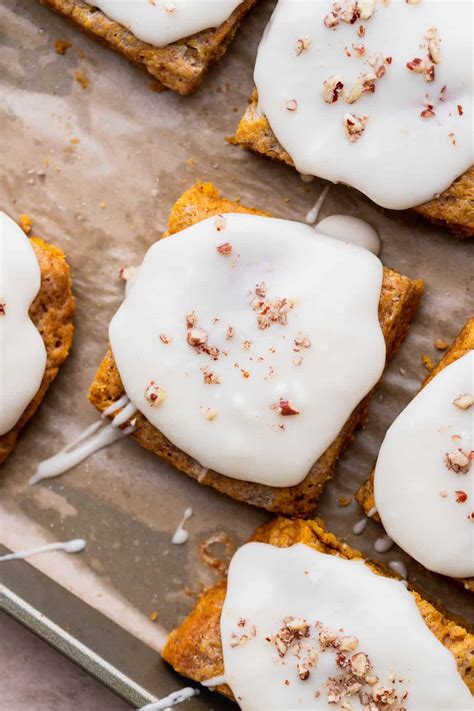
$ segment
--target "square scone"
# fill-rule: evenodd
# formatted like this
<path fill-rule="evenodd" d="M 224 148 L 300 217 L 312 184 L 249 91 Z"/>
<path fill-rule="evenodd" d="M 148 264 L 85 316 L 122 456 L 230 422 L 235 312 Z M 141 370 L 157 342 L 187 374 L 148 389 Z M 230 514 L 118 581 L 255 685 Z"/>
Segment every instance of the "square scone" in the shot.
<path fill-rule="evenodd" d="M 179 673 L 216 690 L 237 702 L 244 711 L 259 709 L 327 708 L 384 710 L 389 709 L 470 709 L 474 687 L 473 667 L 474 636 L 461 625 L 424 599 L 413 589 L 408 590 L 392 571 L 370 561 L 326 530 L 321 520 L 292 520 L 278 518 L 258 529 L 249 542 L 237 551 L 230 564 L 228 578 L 203 593 L 192 611 L 179 627 L 171 632 L 162 654 L 164 659 Z"/>
<path fill-rule="evenodd" d="M 183 0 L 138 0 L 134 3 L 122 3 L 118 0 L 99 0 L 95 3 L 78 0 L 39 0 L 44 4 L 62 15 L 82 30 L 148 72 L 158 83 L 157 88 L 173 90 L 182 95 L 191 94 L 198 89 L 209 67 L 223 56 L 244 18 L 257 0 L 223 0 L 219 2 L 187 3 Z"/>
<path fill-rule="evenodd" d="M 158 288 L 145 284 L 143 294 L 135 282 L 122 306 L 136 304 L 136 315 L 118 311 L 109 330 L 111 344 L 89 390 L 89 401 L 102 413 L 126 393 L 138 411 L 133 419 L 136 441 L 194 479 L 236 499 L 271 511 L 304 516 L 312 511 L 344 448 L 348 445 L 355 429 L 364 422 L 370 393 L 383 371 L 386 362 L 400 346 L 420 301 L 424 284 L 384 267 L 369 251 L 319 235 L 306 225 L 274 218 L 221 197 L 213 185 L 200 183 L 184 193 L 171 210 L 168 237 L 152 246 L 145 259 L 146 269 L 139 268 L 139 279 L 148 274 Z M 144 359 L 151 357 L 150 369 L 157 368 L 156 346 L 164 369 L 169 368 L 169 383 L 163 372 L 149 377 Z M 139 342 L 139 352 L 130 362 L 128 347 Z M 125 385 L 126 370 L 138 383 Z M 146 316 L 145 331 L 133 333 Z M 168 408 L 175 401 L 177 410 Z"/>
<path fill-rule="evenodd" d="M 431 0 L 421 3 L 400 1 L 385 3 L 348 1 L 346 5 L 318 0 L 279 0 L 259 47 L 254 72 L 255 90 L 232 141 L 255 152 L 294 166 L 300 173 L 352 186 L 383 207 L 395 210 L 412 209 L 437 224 L 448 227 L 459 237 L 472 237 L 474 233 L 474 155 L 471 137 L 472 113 L 472 94 L 464 68 L 471 41 L 470 31 L 460 28 L 470 26 L 469 5 L 460 6 L 459 25 L 453 26 L 450 6 Z"/>
<path fill-rule="evenodd" d="M 421 391 L 399 416 L 387 433 L 377 463 L 369 478 L 356 493 L 356 500 L 368 515 L 386 528 L 388 535 L 409 554 L 430 570 L 450 577 L 469 592 L 474 593 L 474 566 L 472 546 L 472 529 L 474 522 L 474 490 L 472 464 L 474 456 L 472 438 L 474 430 L 474 317 L 465 325 L 447 352 L 425 380 Z M 406 530 L 400 535 L 398 523 Z M 397 463 L 393 462 L 395 450 Z"/>
<path fill-rule="evenodd" d="M 62 250 L 37 237 L 28 238 L 20 227 L 4 213 L 0 211 L 0 235 L 2 262 L 0 273 L 0 349 L 2 357 L 0 361 L 0 377 L 2 397 L 2 409 L 0 421 L 0 463 L 4 462 L 12 450 L 21 431 L 36 411 L 70 350 L 74 331 L 73 320 L 75 305 L 69 268 Z M 29 220 L 25 217 L 25 226 L 29 229 Z"/>

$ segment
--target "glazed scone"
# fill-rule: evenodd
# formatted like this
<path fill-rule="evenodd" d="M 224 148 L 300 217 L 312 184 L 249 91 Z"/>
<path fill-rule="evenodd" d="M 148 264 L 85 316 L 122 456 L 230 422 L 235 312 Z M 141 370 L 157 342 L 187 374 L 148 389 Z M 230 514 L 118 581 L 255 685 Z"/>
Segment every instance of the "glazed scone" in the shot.
<path fill-rule="evenodd" d="M 184 0 L 161 0 L 151 3 L 146 0 L 136 0 L 136 8 L 116 0 L 93 3 L 82 0 L 39 0 L 44 4 L 61 14 L 81 29 L 145 70 L 158 82 L 158 88 L 170 89 L 184 95 L 191 94 L 198 89 L 209 67 L 221 58 L 236 33 L 241 21 L 257 0 L 225 0 L 221 8 L 215 7 L 202 14 L 211 24 L 206 27 L 201 24 L 201 29 L 193 29 L 199 27 L 200 19 L 190 15 L 189 11 L 177 13 Z M 130 26 L 136 27 L 135 31 L 148 39 L 141 39 L 130 30 Z M 160 15 L 160 22 L 155 29 L 153 15 Z M 180 27 L 186 34 L 180 34 Z M 121 18 L 116 21 L 112 16 Z M 162 32 L 160 24 L 165 26 Z M 166 42 L 162 47 L 157 45 Z M 104 10 L 98 8 L 102 5 Z"/>
<path fill-rule="evenodd" d="M 393 431 L 388 440 L 383 458 L 379 457 L 377 467 L 356 493 L 356 499 L 366 513 L 381 507 L 372 517 L 380 523 L 382 519 L 388 532 L 404 550 L 433 571 L 447 575 L 461 584 L 470 592 L 474 592 L 474 574 L 467 569 L 472 558 L 472 513 L 474 498 L 471 467 L 472 445 L 469 441 L 472 431 L 474 367 L 472 363 L 474 352 L 474 319 L 469 319 L 447 352 L 425 381 L 420 396 L 429 384 L 435 401 L 429 407 L 435 414 L 437 425 L 425 433 L 420 428 L 418 411 L 413 409 L 417 399 L 399 416 L 398 428 L 408 421 L 410 429 L 410 440 L 421 443 L 424 451 L 415 454 L 418 464 L 413 483 L 423 488 L 423 501 L 421 505 L 415 487 L 403 479 L 403 472 L 409 468 L 403 458 L 396 458 L 402 471 L 396 474 L 391 466 L 390 449 L 394 443 L 398 451 L 405 451 L 406 447 L 399 441 L 405 430 Z M 421 514 L 429 501 L 431 505 L 441 505 L 441 510 L 429 517 L 437 524 L 434 529 L 428 522 L 421 520 Z M 415 543 L 411 541 L 412 533 L 406 518 L 411 516 L 411 501 L 414 496 L 416 501 L 418 527 L 413 529 Z M 405 528 L 405 534 L 400 535 L 397 527 L 393 525 L 392 517 L 395 513 Z M 465 467 L 450 462 L 453 456 L 462 456 L 466 452 Z M 397 492 L 392 492 L 385 477 L 405 496 L 397 503 Z M 435 454 L 435 461 L 424 462 L 423 452 Z M 374 492 L 374 481 L 378 471 L 379 501 Z M 459 386 L 459 379 L 467 386 L 452 395 L 452 390 Z M 455 531 L 465 531 L 460 541 L 455 536 Z M 429 483 L 423 477 L 423 472 L 427 472 Z M 437 466 L 437 457 L 441 457 L 441 463 Z M 449 536 L 445 533 L 447 525 L 449 529 Z M 391 507 L 386 504 L 388 495 Z M 449 540 L 449 551 L 445 550 Z"/>
<path fill-rule="evenodd" d="M 243 709 L 296 707 L 295 697 L 288 696 L 296 692 L 303 708 L 327 708 L 327 703 L 335 704 L 333 708 L 350 708 L 340 704 L 353 702 L 351 708 L 370 708 L 359 703 L 359 692 L 367 694 L 373 710 L 387 708 L 372 691 L 386 685 L 384 654 L 393 655 L 388 664 L 393 675 L 386 691 L 397 694 L 398 708 L 469 709 L 472 703 L 468 689 L 474 694 L 474 636 L 456 622 L 448 618 L 413 590 L 407 591 L 391 572 L 372 562 L 364 563 L 361 555 L 326 530 L 321 520 L 307 521 L 278 518 L 259 529 L 231 563 L 228 579 L 204 592 L 191 613 L 178 628 L 171 632 L 163 652 L 164 659 L 178 672 L 198 682 L 211 681 L 212 687 L 240 703 Z M 345 694 L 337 695 L 346 672 L 357 661 L 364 661 L 365 674 L 370 670 L 369 689 L 365 688 L 361 671 L 358 687 L 343 686 Z M 415 638 L 425 638 L 442 660 L 436 674 L 426 654 L 418 648 L 419 659 L 413 660 Z M 282 696 L 271 705 L 256 704 L 267 692 L 262 685 Z M 416 697 L 414 687 L 425 672 L 436 688 L 422 682 L 421 696 Z M 249 680 L 248 673 L 253 675 L 252 695 L 244 695 Z M 386 592 L 392 601 L 376 590 L 377 582 L 386 587 Z M 316 657 L 311 653 L 314 636 L 319 637 Z M 356 570 L 367 578 L 354 585 Z M 342 653 L 335 664 L 334 651 Z M 406 606 L 402 612 L 398 607 L 400 600 Z M 399 647 L 399 634 L 405 635 Z M 329 701 L 329 693 L 337 696 Z M 257 543 L 260 549 L 250 550 Z M 376 641 L 381 647 L 375 652 Z"/>
<path fill-rule="evenodd" d="M 273 511 L 299 515 L 309 515 L 319 497 L 325 481 L 332 476 L 337 459 L 350 440 L 355 428 L 364 421 L 370 391 L 380 375 L 385 361 L 383 350 L 389 358 L 395 352 L 406 334 L 421 297 L 423 284 L 381 267 L 377 259 L 364 251 L 347 245 L 336 249 L 355 250 L 363 262 L 360 268 L 376 269 L 380 282 L 370 298 L 375 308 L 367 325 L 367 333 L 373 332 L 375 338 L 372 365 L 367 360 L 365 373 L 370 379 L 356 395 L 345 387 L 342 420 L 331 423 L 332 433 L 319 426 L 311 428 L 310 419 L 311 405 L 301 378 L 305 377 L 309 388 L 318 374 L 318 366 L 313 371 L 304 369 L 317 354 L 316 349 L 302 332 L 293 344 L 293 330 L 300 328 L 299 313 L 304 313 L 304 299 L 294 309 L 289 308 L 285 321 L 258 328 L 250 338 L 248 330 L 263 317 L 254 310 L 255 302 L 243 292 L 245 331 L 229 321 L 229 313 L 217 314 L 219 304 L 203 305 L 206 321 L 200 320 L 198 308 L 192 325 L 175 319 L 174 310 L 181 298 L 206 299 L 210 288 L 204 286 L 192 289 L 194 277 L 188 274 L 189 267 L 181 255 L 175 263 L 186 265 L 186 274 L 176 278 L 178 286 L 186 279 L 188 287 L 184 295 L 180 292 L 170 297 L 168 292 L 175 289 L 172 282 L 166 289 L 163 282 L 161 290 L 171 301 L 169 306 L 163 305 L 160 312 L 163 316 L 152 316 L 149 304 L 144 310 L 154 322 L 157 317 L 161 324 L 155 338 L 143 350 L 152 353 L 158 344 L 164 365 L 172 358 L 174 374 L 179 372 L 181 360 L 192 355 L 182 350 L 181 335 L 187 348 L 191 347 L 185 336 L 200 335 L 199 330 L 206 328 L 210 334 L 207 352 L 198 349 L 196 362 L 192 361 L 184 371 L 190 373 L 183 406 L 187 421 L 181 411 L 165 410 L 171 401 L 167 387 L 161 392 L 158 378 L 153 386 L 157 392 L 146 389 L 137 390 L 134 404 L 138 409 L 133 437 L 143 446 L 157 454 L 202 484 L 208 485 L 239 500 Z M 266 243 L 267 235 L 260 235 L 257 231 L 269 227 L 283 232 L 290 229 L 293 236 L 285 245 L 298 239 L 306 251 L 315 248 L 335 249 L 336 241 L 323 238 L 321 245 L 314 241 L 314 232 L 306 233 L 306 227 L 297 223 L 264 219 L 259 212 L 222 198 L 211 184 L 199 184 L 182 195 L 174 207 L 169 222 L 169 234 L 180 233 L 179 241 L 169 245 L 166 250 L 178 249 L 183 239 L 187 239 L 187 262 L 200 264 L 203 259 L 202 276 L 206 284 L 224 278 L 229 299 L 234 292 L 233 264 L 253 249 L 259 249 L 259 242 L 272 246 L 269 253 L 284 249 L 277 234 Z M 128 358 L 126 351 L 118 360 L 109 348 L 89 392 L 89 400 L 101 413 L 122 396 L 125 389 L 119 371 L 128 372 L 123 364 Z M 256 424 L 244 416 L 237 405 L 230 416 L 226 410 L 227 403 L 236 403 L 236 397 L 247 403 L 248 412 L 261 412 Z M 359 337 L 350 337 L 348 332 L 340 348 L 341 354 L 348 347 L 353 349 L 352 368 L 357 361 L 357 352 L 361 345 Z M 247 238 L 237 235 L 240 230 L 253 235 L 253 247 L 241 242 L 238 250 L 227 242 L 234 227 L 238 231 L 231 241 Z M 277 368 L 272 367 L 272 359 L 279 357 L 272 338 L 282 344 L 283 356 L 289 350 L 292 360 L 281 362 Z M 161 268 L 156 258 L 165 251 L 156 243 L 145 259 L 155 260 L 151 271 Z M 335 411 L 341 406 L 341 395 L 335 396 L 344 378 L 336 373 L 336 385 L 333 394 Z M 129 326 L 117 328 L 120 320 L 111 323 L 111 338 L 130 332 Z M 279 396 L 269 387 L 280 387 L 280 382 L 288 389 L 293 382 L 291 396 L 287 400 L 284 391 Z M 295 285 L 280 282 L 281 290 L 276 296 L 290 296 Z M 218 346 L 215 360 L 208 347 L 214 345 L 221 329 L 226 336 Z M 200 389 L 192 377 L 196 367 L 206 386 Z M 232 372 L 223 370 L 227 351 L 231 346 L 234 350 L 229 356 Z M 257 442 L 252 445 L 255 430 L 261 455 L 257 466 L 255 459 Z M 150 412 L 146 403 L 150 395 L 159 401 Z M 215 436 L 228 443 L 215 452 Z M 232 436 L 225 435 L 226 422 L 231 422 Z M 231 445 L 238 440 L 239 444 L 237 459 Z M 191 238 L 197 242 L 189 241 L 197 227 L 205 232 Z M 308 251 L 306 262 L 315 261 L 312 252 Z M 236 327 L 236 333 L 225 333 L 228 326 Z M 231 252 L 225 255 L 215 248 L 220 246 Z M 256 257 L 255 278 L 259 269 L 260 257 Z M 215 247 L 208 251 L 210 240 L 217 240 Z M 291 259 L 299 260 L 301 255 L 290 252 Z M 299 452 L 292 460 L 288 459 L 290 451 Z M 356 375 L 349 377 L 349 381 L 356 387 Z M 129 345 L 116 340 L 121 350 Z M 285 445 L 286 437 L 291 437 L 292 446 Z M 220 462 L 221 468 L 210 467 L 213 462 Z M 137 322 L 136 316 L 132 316 L 130 328 Z M 216 271 L 209 272 L 206 259 Z M 322 454 L 315 454 L 315 441 Z M 233 382 L 230 391 L 223 383 Z M 135 335 L 130 342 L 145 338 Z M 281 382 L 278 372 L 287 374 Z M 209 399 L 194 402 L 193 397 Z M 253 389 L 250 395 L 246 389 L 247 384 Z M 318 271 L 311 266 L 310 276 Z M 345 285 L 340 292 L 341 301 L 345 290 Z M 354 312 L 353 323 L 359 323 Z M 349 328 L 345 316 L 344 329 Z M 200 416 L 194 417 L 194 407 Z M 361 312 L 365 309 L 362 297 Z M 195 309 L 190 301 L 188 309 Z M 158 293 L 153 299 L 162 298 Z M 243 278 L 249 279 L 244 271 Z"/>
<path fill-rule="evenodd" d="M 2 245 L 3 270 L 1 275 L 0 326 L 0 346 L 3 356 L 1 363 L 2 401 L 2 412 L 0 420 L 0 464 L 6 459 L 12 450 L 20 432 L 37 409 L 70 350 L 74 333 L 73 320 L 75 304 L 72 294 L 69 268 L 62 250 L 36 237 L 28 239 L 18 225 L 4 213 L 0 213 L 0 238 Z"/>
<path fill-rule="evenodd" d="M 355 187 L 385 209 L 414 209 L 435 222 L 450 227 L 457 235 L 468 237 L 474 235 L 474 192 L 473 147 L 471 138 L 472 100 L 468 77 L 463 70 L 470 54 L 470 11 L 468 3 L 457 4 L 457 21 L 453 24 L 450 6 L 431 0 L 421 3 L 409 3 L 399 0 L 389 3 L 347 1 L 345 5 L 318 0 L 299 3 L 295 0 L 279 0 L 259 47 L 254 76 L 256 90 L 232 140 L 242 146 L 295 166 L 300 173 L 320 177 Z M 393 33 L 393 26 L 403 28 L 403 32 Z"/>

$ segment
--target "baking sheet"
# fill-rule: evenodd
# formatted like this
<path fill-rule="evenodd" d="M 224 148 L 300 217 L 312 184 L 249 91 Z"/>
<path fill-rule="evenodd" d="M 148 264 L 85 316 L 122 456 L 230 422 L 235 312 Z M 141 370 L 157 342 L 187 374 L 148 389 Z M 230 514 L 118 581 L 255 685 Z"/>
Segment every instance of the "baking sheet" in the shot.
<path fill-rule="evenodd" d="M 243 25 L 228 54 L 211 73 L 198 94 L 187 98 L 151 91 L 149 77 L 67 24 L 64 20 L 31 0 L 0 0 L 0 205 L 14 218 L 25 212 L 33 218 L 33 233 L 63 247 L 72 270 L 77 307 L 76 335 L 72 354 L 2 471 L 0 482 L 0 543 L 14 551 L 48 541 L 82 536 L 89 542 L 85 552 L 76 556 L 55 553 L 0 566 L 0 581 L 151 693 L 164 696 L 183 682 L 158 659 L 164 632 L 177 625 L 193 604 L 193 595 L 217 576 L 200 561 L 199 545 L 216 531 L 224 531 L 239 544 L 269 516 L 198 485 L 127 439 L 94 455 L 72 472 L 34 487 L 26 485 L 38 461 L 54 453 L 97 418 L 85 395 L 107 345 L 107 324 L 123 298 L 123 282 L 117 277 L 121 266 L 139 264 L 147 248 L 161 235 L 174 200 L 197 179 L 211 179 L 225 195 L 272 212 L 276 216 L 301 221 L 324 185 L 321 180 L 305 185 L 294 171 L 227 145 L 223 137 L 232 133 L 252 89 L 252 69 L 258 40 L 273 5 L 263 0 Z M 327 486 L 319 511 L 331 529 L 370 556 L 387 561 L 408 558 L 395 549 L 382 556 L 371 547 L 381 529 L 371 521 L 362 537 L 352 535 L 352 524 L 362 516 L 355 503 L 340 508 L 339 496 L 350 496 L 369 471 L 387 427 L 416 392 L 425 373 L 420 355 L 440 356 L 433 346 L 434 338 L 453 339 L 472 311 L 471 244 L 455 239 L 414 215 L 387 212 L 344 186 L 332 187 L 321 216 L 337 212 L 357 215 L 374 225 L 383 239 L 382 261 L 406 274 L 426 279 L 426 294 L 408 338 L 373 397 L 369 420 L 339 465 L 336 478 Z M 449 582 L 430 575 L 408 560 L 409 577 L 429 596 L 474 623 L 472 598 Z M 188 524 L 191 540 L 183 547 L 170 546 L 171 536 L 187 505 L 196 512 Z M 226 702 L 205 692 L 186 706 L 190 709 L 231 708 Z M 54 52 L 55 39 L 67 39 L 72 45 L 63 57 Z M 155 623 L 148 617 L 153 610 L 159 614 Z"/>

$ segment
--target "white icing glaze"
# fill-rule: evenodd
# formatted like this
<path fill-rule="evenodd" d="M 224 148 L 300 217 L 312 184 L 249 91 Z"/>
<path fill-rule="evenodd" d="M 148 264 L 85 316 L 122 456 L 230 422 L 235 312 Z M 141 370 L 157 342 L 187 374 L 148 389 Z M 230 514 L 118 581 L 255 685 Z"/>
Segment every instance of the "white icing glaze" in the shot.
<path fill-rule="evenodd" d="M 218 687 L 216 686 L 222 685 L 227 683 L 227 679 L 225 675 L 220 675 L 213 677 L 204 681 L 200 682 L 203 687 L 209 688 Z"/>
<path fill-rule="evenodd" d="M 135 427 L 133 423 L 124 429 L 119 429 L 137 410 L 130 402 L 127 396 L 123 396 L 103 412 L 100 420 L 91 424 L 74 440 L 50 458 L 39 463 L 35 473 L 29 480 L 29 485 L 34 485 L 45 479 L 53 478 L 60 475 L 73 468 L 83 461 L 89 456 L 103 448 L 111 445 L 135 431 Z M 103 418 L 123 407 L 123 410 L 115 416 L 110 424 L 103 426 Z"/>
<path fill-rule="evenodd" d="M 367 517 L 370 518 L 374 516 L 377 512 L 377 509 L 374 505 L 367 513 Z"/>
<path fill-rule="evenodd" d="M 83 551 L 88 543 L 83 539 L 73 539 L 66 542 L 58 542 L 47 544 L 33 548 L 29 550 L 5 555 L 0 557 L 0 562 L 4 562 L 14 560 L 25 559 L 35 555 L 41 554 L 54 551 L 62 551 L 68 553 L 77 553 Z"/>
<path fill-rule="evenodd" d="M 394 541 L 387 535 L 385 535 L 376 539 L 374 543 L 374 550 L 379 553 L 385 553 L 389 551 L 393 547 Z"/>
<path fill-rule="evenodd" d="M 321 209 L 326 199 L 329 192 L 331 185 L 327 185 L 322 191 L 320 195 L 316 201 L 314 205 L 308 212 L 305 217 L 305 222 L 311 225 L 317 222 L 317 220 Z"/>
<path fill-rule="evenodd" d="M 408 576 L 408 573 L 406 565 L 401 561 L 397 560 L 394 560 L 389 562 L 389 564 L 388 564 L 390 568 L 404 579 L 406 580 Z"/>
<path fill-rule="evenodd" d="M 388 431 L 382 444 L 375 471 L 374 488 L 376 505 L 386 531 L 399 546 L 430 570 L 454 577 L 469 577 L 474 575 L 474 518 L 468 519 L 474 508 L 474 478 L 473 466 L 465 473 L 455 471 L 447 466 L 446 454 L 461 449 L 467 453 L 474 449 L 473 436 L 474 405 L 464 411 L 452 403 L 459 395 L 474 392 L 474 350 L 442 370 L 427 384 L 398 417 Z"/>
<path fill-rule="evenodd" d="M 364 531 L 366 527 L 368 522 L 368 518 L 365 517 L 354 524 L 353 529 L 353 533 L 356 535 L 361 535 Z"/>
<path fill-rule="evenodd" d="M 316 231 L 336 239 L 367 249 L 377 256 L 380 252 L 381 247 L 379 236 L 373 227 L 363 220 L 353 216 L 336 214 L 328 216 L 319 222 L 315 227 Z"/>
<path fill-rule="evenodd" d="M 156 47 L 163 47 L 178 40 L 186 38 L 200 31 L 216 27 L 226 21 L 242 0 L 152 0 L 86 0 L 90 4 L 102 10 L 105 15 L 129 29 L 135 37 Z"/>
<path fill-rule="evenodd" d="M 319 649 L 315 622 L 319 621 L 323 627 L 338 631 L 341 636 L 356 636 L 356 651 L 367 654 L 374 673 L 383 687 L 395 687 L 399 695 L 408 690 L 408 699 L 402 706 L 412 710 L 449 711 L 466 711 L 472 708 L 472 697 L 458 672 L 454 657 L 431 632 L 424 622 L 412 596 L 401 582 L 374 574 L 362 561 L 351 561 L 320 553 L 302 544 L 285 549 L 259 543 L 249 543 L 237 552 L 230 565 L 226 598 L 221 617 L 221 632 L 226 680 L 244 711 L 287 711 L 291 709 L 342 709 L 342 704 L 327 703 L 327 678 L 340 676 L 342 669 L 335 663 L 336 653 L 331 649 L 321 652 L 307 679 L 300 681 L 297 668 L 298 659 L 290 651 L 279 657 L 275 644 L 265 638 L 273 638 L 284 625 L 284 618 L 293 617 L 310 623 L 309 636 L 300 641 L 300 656 L 304 661 L 307 647 Z M 346 698 L 354 711 L 363 709 L 357 694 Z"/>
<path fill-rule="evenodd" d="M 109 334 L 112 350 L 127 396 L 149 421 L 179 448 L 197 460 L 203 466 L 235 478 L 280 486 L 297 484 L 340 431 L 351 412 L 381 376 L 385 359 L 385 345 L 377 316 L 383 265 L 372 254 L 315 233 L 310 227 L 299 223 L 243 214 L 230 214 L 208 219 L 153 245 L 146 255 L 133 288 L 110 324 Z M 255 288 L 264 282 L 266 292 L 260 303 L 294 301 L 285 324 L 274 322 L 262 330 L 257 323 Z M 204 328 L 208 346 L 220 349 L 216 359 L 189 344 L 189 337 L 201 334 Z M 186 313 L 195 312 L 195 329 L 186 328 Z M 281 405 L 287 400 L 300 414 L 287 417 L 289 405 Z M 216 247 L 229 244 L 232 254 L 221 254 Z M 219 378 L 220 383 L 206 383 L 210 376 Z M 233 327 L 233 336 L 228 338 L 228 327 Z"/>
<path fill-rule="evenodd" d="M 189 537 L 189 533 L 184 527 L 185 522 L 193 515 L 193 509 L 189 507 L 185 509 L 183 517 L 180 522 L 172 538 L 172 544 L 179 545 L 186 543 Z"/>
<path fill-rule="evenodd" d="M 125 296 L 129 296 L 128 295 L 136 279 L 139 270 L 139 266 L 128 266 L 130 267 L 125 267 L 121 269 L 120 273 L 120 277 L 124 280 L 125 284 Z"/>
<path fill-rule="evenodd" d="M 46 366 L 46 349 L 41 336 L 29 317 L 29 308 L 39 291 L 41 282 L 41 272 L 34 250 L 22 229 L 4 213 L 0 211 L 0 389 L 1 397 L 0 420 L 0 435 L 5 434 L 16 424 L 25 409 L 39 390 Z"/>
<path fill-rule="evenodd" d="M 189 687 L 182 688 L 184 689 L 173 692 L 159 701 L 148 704 L 140 708 L 138 711 L 168 711 L 176 705 L 188 700 L 193 697 L 199 694 L 199 690 Z"/>
<path fill-rule="evenodd" d="M 372 17 L 351 23 L 340 21 L 333 30 L 325 26 L 324 18 L 333 9 L 329 0 L 279 0 L 259 47 L 254 75 L 259 97 L 259 110 L 267 117 L 278 140 L 291 156 L 298 171 L 354 186 L 380 205 L 394 209 L 403 209 L 419 205 L 445 189 L 473 163 L 471 77 L 468 69 L 471 65 L 472 6 L 468 0 L 445 2 L 426 0 L 416 4 L 398 0 L 388 3 L 364 1 L 365 8 L 374 5 Z M 376 92 L 365 91 L 354 103 L 345 103 L 360 76 L 374 71 L 366 60 L 380 53 L 382 60 L 389 56 L 392 62 L 374 68 L 379 74 L 385 69 L 385 75 L 372 81 Z M 344 121 L 348 113 L 356 117 L 369 116 L 360 139 L 351 142 L 345 132 Z M 441 56 L 437 65 L 428 59 L 426 34 L 430 27 L 438 28 Z M 333 77 L 340 77 L 344 87 L 335 103 L 325 103 L 322 83 Z M 434 81 L 425 81 L 424 75 L 408 69 L 406 64 L 418 57 L 436 69 Z M 422 118 L 427 103 L 432 103 L 435 116 Z M 366 48 L 363 57 L 353 50 L 353 45 Z M 365 28 L 364 38 L 357 35 L 360 26 Z"/>

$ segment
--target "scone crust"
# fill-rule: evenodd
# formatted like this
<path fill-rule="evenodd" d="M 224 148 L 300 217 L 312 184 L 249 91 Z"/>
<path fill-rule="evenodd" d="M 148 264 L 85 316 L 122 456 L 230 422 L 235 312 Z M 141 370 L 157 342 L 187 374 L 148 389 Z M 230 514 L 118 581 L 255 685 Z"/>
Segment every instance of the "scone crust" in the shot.
<path fill-rule="evenodd" d="M 184 95 L 192 93 L 198 89 L 209 66 L 221 58 L 235 34 L 243 18 L 257 0 L 245 0 L 238 6 L 227 20 L 217 28 L 206 30 L 184 39 L 159 48 L 138 39 L 122 25 L 110 19 L 98 9 L 81 0 L 39 0 L 42 4 L 46 5 L 64 16 L 78 27 L 145 70 L 159 83 L 158 90 L 167 88 Z"/>
<path fill-rule="evenodd" d="M 46 367 L 40 388 L 16 424 L 11 430 L 0 437 L 0 464 L 3 463 L 13 449 L 20 432 L 35 412 L 43 399 L 49 386 L 57 375 L 60 367 L 68 355 L 72 344 L 74 330 L 73 321 L 75 303 L 72 293 L 72 284 L 68 265 L 62 250 L 36 237 L 31 237 L 30 242 L 35 252 L 41 270 L 41 287 L 29 310 L 30 317 L 45 342 L 47 357 Z"/>
<path fill-rule="evenodd" d="M 457 237 L 474 237 L 474 166 L 472 166 L 438 197 L 413 209 L 434 223 L 449 228 Z M 258 112 L 258 97 L 255 89 L 249 104 L 237 128 L 236 133 L 231 142 L 258 153 L 263 154 L 270 158 L 284 162 L 293 167 L 293 162 L 291 158 L 278 141 L 266 117 L 262 117 Z"/>
<path fill-rule="evenodd" d="M 162 656 L 177 672 L 198 682 L 224 674 L 224 668 L 220 632 L 220 616 L 226 593 L 226 585 L 224 581 L 206 591 L 199 599 L 194 609 L 181 625 L 170 634 Z M 326 530 L 322 521 L 318 519 L 313 521 L 291 520 L 280 517 L 256 530 L 251 540 L 270 544 L 279 547 L 288 547 L 297 543 L 303 543 L 323 553 L 334 555 L 347 559 L 362 559 L 362 554 L 348 546 Z M 474 670 L 472 663 L 474 652 L 474 636 L 456 622 L 448 618 L 433 605 L 425 600 L 415 591 L 411 590 L 421 614 L 430 630 L 454 656 L 460 673 L 472 693 L 474 693 Z M 370 568 L 378 574 L 396 578 L 393 572 L 371 561 L 366 561 Z M 231 689 L 226 685 L 217 687 L 220 692 L 232 698 Z"/>
<path fill-rule="evenodd" d="M 325 483 L 332 476 L 338 458 L 349 443 L 355 429 L 364 423 L 370 394 L 356 408 L 334 442 L 318 460 L 304 480 L 297 486 L 279 488 L 237 480 L 203 468 L 199 463 L 177 448 L 139 413 L 137 417 L 136 430 L 132 436 L 142 445 L 201 483 L 210 486 L 234 498 L 271 511 L 296 516 L 307 516 L 313 510 Z M 385 268 L 379 308 L 379 318 L 387 346 L 387 359 L 392 356 L 405 336 L 419 303 L 423 289 L 423 281 L 413 280 Z M 264 213 L 220 197 L 219 193 L 211 183 L 199 183 L 181 196 L 174 206 L 169 221 L 169 235 L 182 230 L 205 218 L 228 212 L 259 214 Z M 89 400 L 101 412 L 125 393 L 112 353 L 109 347 L 89 391 Z"/>
<path fill-rule="evenodd" d="M 474 349 L 474 318 L 471 318 L 465 325 L 449 349 L 423 382 L 423 387 L 435 377 L 439 372 L 452 363 Z M 363 509 L 366 514 L 375 507 L 374 488 L 374 477 L 375 471 L 373 468 L 366 482 L 360 486 L 355 495 L 356 500 Z M 469 592 L 474 593 L 474 578 L 452 579 L 460 584 Z M 379 523 L 381 523 L 380 516 L 376 513 L 371 517 Z"/>

